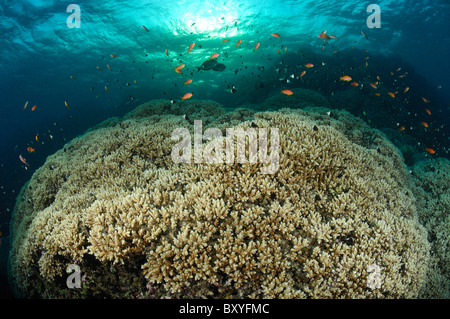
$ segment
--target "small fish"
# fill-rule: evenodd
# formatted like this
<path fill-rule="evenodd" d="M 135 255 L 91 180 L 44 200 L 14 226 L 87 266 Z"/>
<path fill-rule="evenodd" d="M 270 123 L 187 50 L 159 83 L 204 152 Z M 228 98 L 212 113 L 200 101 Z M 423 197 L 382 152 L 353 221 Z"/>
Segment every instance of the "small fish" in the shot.
<path fill-rule="evenodd" d="M 109 65 L 108 63 L 107 66 L 110 71 L 112 71 L 112 69 Z"/>
<path fill-rule="evenodd" d="M 318 35 L 318 37 L 324 39 L 324 42 L 328 42 L 326 41 L 332 39 L 337 39 L 337 37 L 330 35 L 325 34 L 328 32 L 325 29 L 323 32 Z M 334 51 L 337 52 L 337 51 L 338 50 Z"/>
<path fill-rule="evenodd" d="M 431 148 L 425 148 L 425 151 L 432 155 L 436 154 L 435 153 L 435 151 Z"/>
<path fill-rule="evenodd" d="M 381 93 L 375 93 L 376 96 L 381 96 Z"/>
<path fill-rule="evenodd" d="M 425 109 L 426 113 L 431 116 L 431 111 L 429 109 Z"/>
<path fill-rule="evenodd" d="M 102 69 L 98 66 L 96 66 L 98 70 L 100 70 Z"/>
<path fill-rule="evenodd" d="M 165 53 L 167 57 L 168 55 L 168 49 L 165 49 Z"/>
<path fill-rule="evenodd" d="M 293 92 L 290 90 L 283 90 L 280 92 L 286 95 L 293 95 Z"/>
<path fill-rule="evenodd" d="M 303 71 L 302 71 L 299 77 L 301 78 L 302 77 L 306 74 L 306 70 L 305 70 Z"/>
<path fill-rule="evenodd" d="M 307 68 L 311 68 L 315 66 L 311 63 L 307 63 L 309 64 L 305 64 L 306 69 Z"/>
<path fill-rule="evenodd" d="M 278 54 L 281 54 L 280 49 L 277 50 Z"/>
<path fill-rule="evenodd" d="M 373 83 L 370 83 L 371 87 L 375 89 L 377 89 L 377 84 Z"/>
<path fill-rule="evenodd" d="M 133 80 L 134 84 L 137 84 L 137 81 L 135 79 L 134 82 Z"/>
<path fill-rule="evenodd" d="M 277 38 L 280 39 L 281 39 L 280 35 L 276 33 L 271 33 L 272 36 Z"/>
<path fill-rule="evenodd" d="M 398 131 L 402 132 L 403 130 L 404 132 L 405 128 L 404 126 L 400 126 L 398 129 Z"/>
<path fill-rule="evenodd" d="M 35 138 L 36 142 L 40 143 L 39 142 L 38 135 L 36 135 Z"/>
<path fill-rule="evenodd" d="M 188 51 L 189 54 L 195 46 L 195 43 L 193 43 L 189 46 Z"/>
<path fill-rule="evenodd" d="M 403 92 L 405 94 L 411 89 L 408 87 L 406 87 Z"/>
<path fill-rule="evenodd" d="M 421 122 L 421 125 L 426 128 L 430 127 L 429 126 L 426 122 Z"/>
<path fill-rule="evenodd" d="M 185 81 L 184 85 L 188 85 L 188 84 L 192 83 L 192 79 L 189 79 Z"/>
<path fill-rule="evenodd" d="M 19 155 L 19 158 L 22 163 L 29 167 L 30 165 L 27 163 L 26 159 L 21 156 L 23 155 Z"/>
<path fill-rule="evenodd" d="M 28 102 L 29 101 L 26 101 L 24 106 L 23 109 L 24 110 L 27 108 Z"/>
<path fill-rule="evenodd" d="M 231 40 L 227 38 L 226 38 L 224 39 L 223 39 L 221 43 L 225 43 Z"/>
<path fill-rule="evenodd" d="M 368 62 L 365 62 L 365 68 L 369 67 L 368 66 Z"/>
<path fill-rule="evenodd" d="M 351 86 L 356 87 L 360 86 L 359 85 L 359 83 L 357 82 L 353 82 L 352 81 Z"/>
<path fill-rule="evenodd" d="M 220 55 L 216 53 L 212 54 L 209 58 L 210 59 L 215 59 Z"/>
<path fill-rule="evenodd" d="M 340 77 L 341 82 L 342 81 L 344 81 L 348 82 L 352 80 L 353 79 L 349 76 L 344 76 Z"/>
<path fill-rule="evenodd" d="M 253 51 L 254 52 L 259 48 L 260 44 L 260 42 L 257 42 Z"/>
<path fill-rule="evenodd" d="M 178 70 L 177 69 L 179 70 L 185 67 L 185 64 L 181 64 L 174 69 Z"/>
<path fill-rule="evenodd" d="M 76 79 L 75 78 L 73 75 L 70 75 L 71 80 L 72 79 Z"/>
<path fill-rule="evenodd" d="M 34 105 L 31 109 L 31 111 L 34 111 L 37 107 L 37 105 Z"/>
<path fill-rule="evenodd" d="M 182 69 L 179 69 L 176 68 L 174 69 L 176 73 L 177 71 L 177 73 L 182 75 L 183 74 L 181 70 Z"/>
<path fill-rule="evenodd" d="M 105 84 L 105 88 L 104 86 L 106 92 L 110 93 L 109 92 L 108 88 Z"/>
<path fill-rule="evenodd" d="M 113 58 L 117 58 L 117 55 L 113 54 L 109 55 Z"/>
<path fill-rule="evenodd" d="M 149 31 L 146 27 L 142 25 L 141 27 L 146 31 L 149 32 Z"/>
<path fill-rule="evenodd" d="M 35 149 L 31 147 L 27 147 L 27 151 L 30 153 L 36 152 L 35 151 Z"/>
<path fill-rule="evenodd" d="M 183 101 L 189 99 L 193 96 L 193 93 L 187 93 L 180 99 Z"/>
<path fill-rule="evenodd" d="M 67 109 L 70 109 L 70 107 L 69 107 L 67 102 L 65 100 L 64 102 Z"/>
<path fill-rule="evenodd" d="M 242 39 L 238 40 L 238 41 L 235 46 L 237 47 L 241 45 L 242 41 Z"/>
<path fill-rule="evenodd" d="M 420 98 L 424 101 L 424 102 L 428 104 L 429 102 L 429 100 L 423 97 Z"/>
<path fill-rule="evenodd" d="M 386 93 L 390 96 L 390 97 L 395 98 L 395 94 L 391 92 Z"/>
<path fill-rule="evenodd" d="M 361 30 L 362 35 L 368 40 L 369 39 L 367 35 Z"/>

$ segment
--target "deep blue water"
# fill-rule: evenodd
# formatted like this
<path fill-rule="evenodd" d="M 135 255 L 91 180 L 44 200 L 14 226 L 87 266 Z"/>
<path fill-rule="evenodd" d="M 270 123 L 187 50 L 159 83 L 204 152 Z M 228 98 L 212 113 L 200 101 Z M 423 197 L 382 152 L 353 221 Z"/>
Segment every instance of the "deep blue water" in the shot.
<path fill-rule="evenodd" d="M 10 218 L 16 196 L 22 186 L 44 162 L 46 157 L 62 147 L 65 143 L 106 118 L 123 115 L 140 104 L 152 99 L 179 99 L 185 92 L 193 92 L 195 99 L 214 99 L 225 106 L 234 107 L 247 103 L 257 103 L 277 89 L 301 87 L 317 90 L 330 99 L 338 92 L 347 89 L 339 80 L 339 76 L 350 75 L 361 84 L 357 89 L 370 89 L 367 83 L 376 81 L 376 75 L 380 76 L 386 91 L 399 91 L 395 100 L 371 121 L 376 127 L 397 129 L 397 122 L 407 127 L 406 133 L 420 141 L 420 148 L 429 147 L 436 150 L 436 156 L 448 157 L 448 120 L 450 113 L 450 4 L 447 0 L 393 1 L 386 0 L 374 2 L 381 8 L 381 28 L 368 29 L 366 8 L 373 2 L 355 1 L 277 1 L 77 1 L 81 11 L 81 28 L 68 28 L 67 1 L 14 1 L 0 0 L 0 126 L 1 130 L 0 185 L 1 276 L 0 293 L 8 295 L 5 270 Z M 213 53 L 219 53 L 218 61 L 227 65 L 224 72 L 197 72 L 193 68 L 199 66 Z M 290 74 L 299 75 L 305 62 L 315 64 L 304 79 L 285 82 Z M 326 42 L 317 36 L 324 30 L 338 38 Z M 182 76 L 174 72 L 174 68 L 182 63 L 187 64 Z M 20 163 L 19 154 L 26 158 L 30 168 Z M 363 118 L 362 109 L 355 108 L 352 113 Z M 197 43 L 191 53 L 187 53 L 190 43 Z M 430 127 L 426 130 L 419 125 L 426 120 Z M 188 86 L 182 85 L 189 77 L 194 81 Z M 408 101 L 402 90 L 408 86 Z M 236 93 L 229 93 L 232 85 L 236 86 Z M 425 107 L 431 110 L 431 117 L 424 112 Z M 35 148 L 34 154 L 27 151 L 29 146 Z M 261 46 L 253 53 L 257 41 Z M 270 34 L 279 33 L 280 40 Z M 346 105 L 332 105 L 344 109 Z M 243 44 L 235 46 L 241 38 Z M 424 103 L 422 97 L 431 102 Z M 230 41 L 221 43 L 227 37 Z"/>

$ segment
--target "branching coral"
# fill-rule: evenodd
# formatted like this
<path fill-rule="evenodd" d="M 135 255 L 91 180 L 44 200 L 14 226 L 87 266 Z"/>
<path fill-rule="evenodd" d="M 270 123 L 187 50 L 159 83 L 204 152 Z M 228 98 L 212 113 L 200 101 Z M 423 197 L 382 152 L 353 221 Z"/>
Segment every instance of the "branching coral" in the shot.
<path fill-rule="evenodd" d="M 169 294 L 175 297 L 328 298 L 381 298 L 416 297 L 425 281 L 429 252 L 426 230 L 418 223 L 415 199 L 411 192 L 406 169 L 398 152 L 380 132 L 372 130 L 345 112 L 336 110 L 331 117 L 325 109 L 254 113 L 245 109 L 226 114 L 220 107 L 195 109 L 196 101 L 183 101 L 186 110 L 197 110 L 199 117 L 216 108 L 214 115 L 204 122 L 204 129 L 217 126 L 225 135 L 225 129 L 235 125 L 244 128 L 278 128 L 280 133 L 280 149 L 279 170 L 274 174 L 260 174 L 262 163 L 200 164 L 174 164 L 170 155 L 175 142 L 171 138 L 172 131 L 181 126 L 193 132 L 192 123 L 178 111 L 171 115 L 163 115 L 161 110 L 169 102 L 157 101 L 146 104 L 122 120 L 111 121 L 74 140 L 48 159 L 22 190 L 15 209 L 14 240 L 11 256 L 13 274 L 18 292 L 25 296 L 79 297 L 77 290 L 65 287 L 65 267 L 77 262 L 87 279 L 83 296 L 131 297 L 156 297 Z M 369 286 L 372 265 L 378 266 L 380 287 Z M 123 277 L 129 280 L 124 290 Z"/>

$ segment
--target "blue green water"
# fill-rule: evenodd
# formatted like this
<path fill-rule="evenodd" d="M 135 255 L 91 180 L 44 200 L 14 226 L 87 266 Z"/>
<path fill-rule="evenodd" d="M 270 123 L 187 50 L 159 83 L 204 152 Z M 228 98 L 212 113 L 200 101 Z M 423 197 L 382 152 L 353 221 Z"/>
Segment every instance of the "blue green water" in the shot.
<path fill-rule="evenodd" d="M 61 1 L 2 1 L 0 5 L 0 125 L 1 129 L 0 192 L 1 269 L 0 292 L 8 296 L 5 270 L 10 219 L 16 196 L 23 185 L 44 162 L 47 157 L 73 138 L 106 118 L 123 115 L 142 103 L 154 99 L 179 100 L 186 92 L 194 93 L 193 99 L 212 99 L 229 108 L 249 103 L 255 104 L 281 89 L 306 88 L 318 91 L 331 101 L 333 107 L 348 109 L 376 127 L 395 129 L 405 125 L 405 133 L 417 140 L 416 148 L 422 158 L 430 157 L 423 149 L 432 147 L 436 152 L 435 156 L 448 157 L 448 120 L 450 113 L 450 62 L 450 4 L 447 0 L 419 1 L 379 1 L 381 28 L 369 28 L 367 7 L 371 2 L 351 1 L 339 2 L 322 0 L 304 1 L 77 1 L 80 11 L 80 28 L 69 28 L 68 18 L 73 12 L 66 12 L 68 3 Z M 339 99 L 339 93 L 351 89 L 350 84 L 338 80 L 347 74 L 359 84 L 354 91 L 374 98 L 370 86 L 380 76 L 381 108 L 371 109 L 364 103 L 347 105 L 348 101 Z M 214 53 L 218 53 L 218 62 L 227 65 L 224 71 L 200 71 L 195 70 Z M 325 41 L 317 36 L 325 30 L 338 38 Z M 173 71 L 179 64 L 185 64 L 181 75 Z M 30 166 L 23 165 L 18 155 L 25 157 Z M 386 92 L 397 92 L 392 101 Z M 188 54 L 188 48 L 193 42 L 195 48 Z M 30 154 L 26 147 L 32 147 L 36 150 Z M 307 63 L 315 64 L 312 68 L 304 68 Z M 188 78 L 193 80 L 191 84 L 183 85 Z M 427 121 L 427 130 L 421 123 Z M 299 77 L 304 69 L 308 73 Z"/>

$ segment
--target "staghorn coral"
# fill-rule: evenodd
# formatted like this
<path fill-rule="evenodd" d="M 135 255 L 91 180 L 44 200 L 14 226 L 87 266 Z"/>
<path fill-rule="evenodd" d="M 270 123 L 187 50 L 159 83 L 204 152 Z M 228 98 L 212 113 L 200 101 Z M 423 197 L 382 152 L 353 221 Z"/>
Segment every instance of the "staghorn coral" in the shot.
<path fill-rule="evenodd" d="M 343 111 L 333 111 L 332 117 L 323 109 L 255 113 L 242 109 L 227 113 L 216 104 L 213 108 L 197 109 L 208 102 L 184 101 L 183 107 L 207 116 L 203 129 L 217 126 L 224 134 L 226 128 L 236 125 L 243 128 L 278 128 L 280 133 L 280 151 L 279 170 L 273 175 L 260 173 L 261 163 L 203 164 L 174 164 L 170 156 L 173 145 L 171 134 L 175 128 L 184 127 L 193 132 L 192 122 L 179 115 L 188 112 L 175 111 L 176 115 L 163 115 L 169 102 L 155 101 L 142 106 L 121 120 L 111 120 L 75 139 L 48 159 L 21 191 L 14 213 L 14 241 L 11 253 L 12 271 L 18 293 L 22 296 L 64 298 L 70 297 L 151 298 L 164 296 L 196 298 L 208 297 L 229 298 L 245 297 L 256 298 L 401 298 L 416 297 L 425 280 L 430 250 L 425 229 L 418 223 L 415 199 L 411 191 L 407 172 L 398 151 L 379 133 Z M 72 263 L 77 263 L 85 277 L 81 290 L 65 287 L 65 268 Z M 368 287 L 373 264 L 379 267 L 381 288 Z"/>
<path fill-rule="evenodd" d="M 419 217 L 420 221 L 426 228 L 428 232 L 428 238 L 431 245 L 431 253 L 430 264 L 426 284 L 421 291 L 420 298 L 450 298 L 450 195 L 449 191 L 450 179 L 450 164 L 449 160 L 442 158 L 437 159 L 427 160 L 416 163 L 412 168 L 415 186 L 414 192 L 418 200 L 418 205 L 423 208 L 419 210 Z"/>

